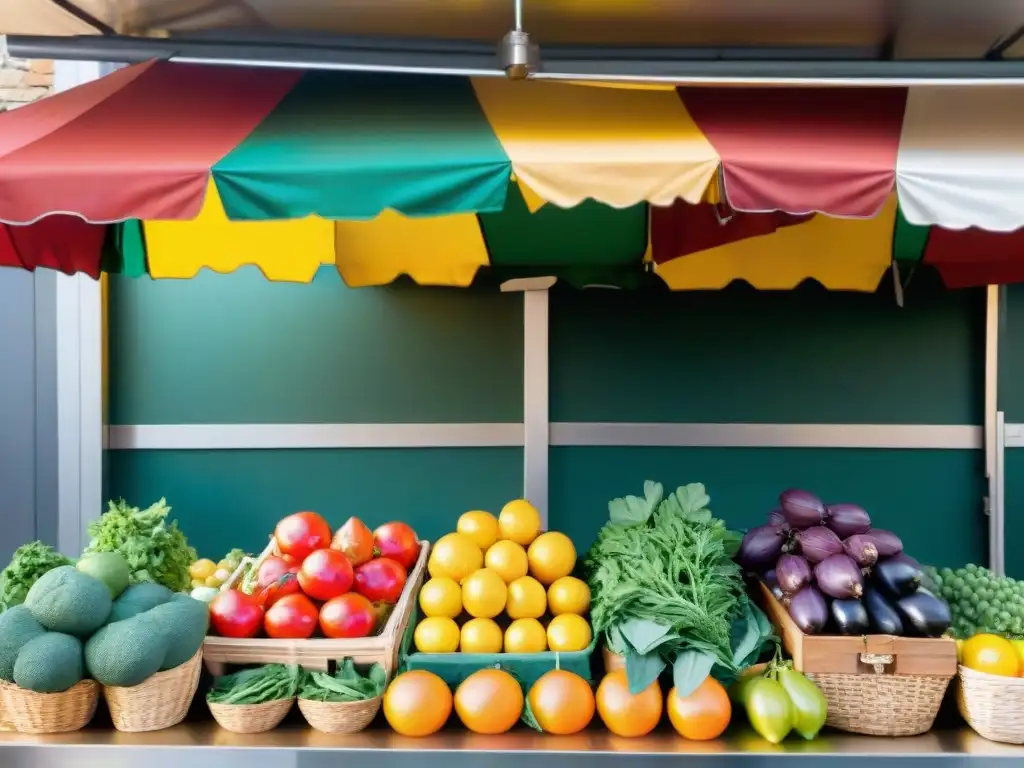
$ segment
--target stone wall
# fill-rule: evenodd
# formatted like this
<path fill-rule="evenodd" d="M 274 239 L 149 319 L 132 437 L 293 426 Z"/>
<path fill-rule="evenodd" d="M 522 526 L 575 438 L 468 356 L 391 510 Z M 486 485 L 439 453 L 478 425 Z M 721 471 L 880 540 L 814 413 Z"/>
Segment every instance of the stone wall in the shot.
<path fill-rule="evenodd" d="M 0 35 L 0 111 L 13 108 L 28 103 L 48 94 L 52 88 L 54 67 L 51 60 L 29 60 L 16 58 L 8 55 L 5 39 Z"/>

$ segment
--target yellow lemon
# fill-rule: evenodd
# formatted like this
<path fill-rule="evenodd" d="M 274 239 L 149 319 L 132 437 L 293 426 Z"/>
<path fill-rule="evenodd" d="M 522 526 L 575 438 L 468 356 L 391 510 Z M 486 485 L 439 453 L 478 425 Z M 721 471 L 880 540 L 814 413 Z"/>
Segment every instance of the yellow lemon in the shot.
<path fill-rule="evenodd" d="M 589 622 L 579 615 L 567 613 L 554 617 L 547 628 L 547 643 L 550 650 L 562 652 L 581 651 L 588 647 L 592 638 L 592 632 Z"/>
<path fill-rule="evenodd" d="M 505 608 L 507 597 L 507 586 L 497 573 L 482 567 L 466 577 L 462 584 L 462 604 L 466 612 L 476 618 L 492 618 L 500 614 Z"/>
<path fill-rule="evenodd" d="M 451 653 L 458 650 L 460 637 L 459 628 L 453 619 L 444 617 L 429 617 L 420 621 L 414 632 L 414 642 L 418 651 L 425 653 Z"/>
<path fill-rule="evenodd" d="M 547 640 L 544 628 L 537 619 L 528 618 L 514 620 L 505 631 L 504 642 L 504 649 L 506 653 L 533 653 L 545 651 L 547 647 Z"/>
<path fill-rule="evenodd" d="M 479 547 L 469 538 L 459 533 L 450 533 L 438 539 L 431 551 L 428 562 L 428 571 L 431 577 L 445 577 L 450 578 L 459 583 L 470 574 L 482 567 L 483 563 L 483 554 Z"/>
<path fill-rule="evenodd" d="M 547 600 L 552 615 L 571 614 L 584 615 L 589 608 L 591 595 L 588 585 L 580 579 L 570 576 L 564 576 L 553 582 L 548 589 Z"/>
<path fill-rule="evenodd" d="M 454 580 L 447 577 L 430 578 L 423 586 L 419 594 L 419 605 L 421 610 L 426 617 L 436 617 L 455 618 L 462 612 L 462 595 L 460 585 Z"/>
<path fill-rule="evenodd" d="M 991 634 L 979 634 L 972 637 L 965 642 L 962 651 L 962 664 L 970 669 L 994 675 L 1015 677 L 1019 675 L 1021 662 L 1017 651 L 1011 642 L 1002 637 Z"/>
<path fill-rule="evenodd" d="M 510 540 L 501 540 L 492 545 L 487 551 L 484 560 L 485 567 L 498 573 L 507 584 L 527 575 L 529 567 L 527 552 L 523 547 Z"/>
<path fill-rule="evenodd" d="M 189 574 L 194 579 L 200 579 L 204 580 L 209 577 L 214 575 L 217 569 L 217 565 L 212 560 L 204 558 L 193 562 L 189 567 Z"/>
<path fill-rule="evenodd" d="M 490 618 L 473 618 L 465 623 L 461 629 L 460 652 L 465 653 L 500 653 L 503 645 L 503 634 L 501 628 Z"/>
<path fill-rule="evenodd" d="M 497 541 L 499 533 L 498 521 L 495 516 L 485 511 L 470 511 L 461 515 L 457 522 L 456 531 L 472 540 L 484 552 Z"/>
<path fill-rule="evenodd" d="M 541 528 L 541 522 L 539 514 L 535 507 L 523 498 L 507 503 L 500 512 L 498 519 L 500 538 L 512 541 L 525 547 L 531 543 L 537 536 Z"/>
<path fill-rule="evenodd" d="M 508 596 L 506 608 L 506 612 L 511 619 L 518 619 L 529 618 L 538 619 L 545 613 L 547 601 L 544 586 L 528 575 L 517 579 L 508 585 Z"/>
<path fill-rule="evenodd" d="M 547 532 L 540 535 L 531 543 L 527 552 L 530 572 L 537 580 L 546 585 L 550 585 L 555 581 L 570 574 L 575 566 L 576 562 L 576 552 L 571 540 L 565 534 L 558 532 Z"/>

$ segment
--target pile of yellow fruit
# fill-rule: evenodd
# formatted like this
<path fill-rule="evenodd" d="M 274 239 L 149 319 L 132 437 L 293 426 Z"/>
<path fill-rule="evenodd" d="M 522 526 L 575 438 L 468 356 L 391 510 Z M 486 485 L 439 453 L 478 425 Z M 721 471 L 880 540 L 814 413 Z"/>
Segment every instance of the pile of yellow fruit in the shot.
<path fill-rule="evenodd" d="M 207 587 L 220 588 L 237 568 L 245 554 L 241 549 L 233 549 L 220 561 L 215 563 L 209 558 L 198 559 L 189 566 L 189 572 L 192 587 Z"/>
<path fill-rule="evenodd" d="M 507 503 L 497 517 L 485 511 L 469 511 L 459 518 L 456 531 L 440 538 L 433 546 L 428 562 L 429 579 L 420 590 L 419 604 L 423 617 L 413 634 L 416 650 L 426 653 L 533 653 L 547 650 L 564 652 L 585 650 L 591 643 L 592 630 L 585 616 L 591 602 L 588 584 L 570 575 L 576 564 L 577 554 L 569 537 L 557 531 L 541 532 L 540 514 L 528 501 L 520 499 Z"/>

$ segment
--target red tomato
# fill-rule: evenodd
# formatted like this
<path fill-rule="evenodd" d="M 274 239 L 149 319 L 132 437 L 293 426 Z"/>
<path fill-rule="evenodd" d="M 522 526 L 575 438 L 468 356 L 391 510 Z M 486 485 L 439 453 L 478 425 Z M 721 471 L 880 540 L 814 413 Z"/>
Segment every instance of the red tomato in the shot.
<path fill-rule="evenodd" d="M 411 569 L 415 564 L 419 554 L 419 544 L 416 534 L 410 526 L 400 522 L 389 522 L 377 528 L 373 533 L 374 544 L 381 556 L 395 560 L 407 570 Z"/>
<path fill-rule="evenodd" d="M 316 629 L 318 622 L 318 609 L 309 598 L 301 594 L 284 595 L 273 604 L 266 612 L 264 626 L 267 636 L 273 638 L 303 639 L 310 637 Z"/>
<path fill-rule="evenodd" d="M 358 566 L 370 560 L 374 554 L 374 545 L 373 534 L 370 530 L 362 521 L 355 517 L 350 517 L 342 527 L 336 532 L 331 544 L 331 548 L 342 552 L 347 556 L 354 566 Z"/>
<path fill-rule="evenodd" d="M 393 559 L 382 557 L 370 561 L 356 568 L 354 573 L 355 591 L 366 597 L 372 602 L 397 603 L 405 586 L 407 575 L 405 568 Z"/>
<path fill-rule="evenodd" d="M 210 621 L 215 632 L 223 637 L 246 638 L 255 636 L 263 622 L 264 610 L 256 598 L 237 590 L 221 591 L 210 603 Z"/>
<path fill-rule="evenodd" d="M 259 567 L 257 575 L 257 585 L 261 588 L 266 587 L 276 582 L 286 573 L 290 570 L 291 566 L 282 558 L 274 556 L 269 556 Z"/>
<path fill-rule="evenodd" d="M 343 553 L 330 549 L 318 549 L 305 558 L 298 572 L 298 580 L 303 591 L 309 596 L 318 600 L 329 600 L 349 591 L 353 583 L 354 575 L 351 563 Z"/>
<path fill-rule="evenodd" d="M 301 589 L 297 576 L 298 568 L 293 566 L 277 580 L 265 586 L 257 592 L 257 601 L 267 609 L 285 596 L 300 593 Z"/>
<path fill-rule="evenodd" d="M 293 556 L 298 563 L 315 550 L 329 546 L 331 538 L 331 532 L 328 523 L 318 514 L 306 511 L 293 514 L 281 520 L 276 526 L 274 536 L 281 554 Z"/>
<path fill-rule="evenodd" d="M 369 636 L 373 632 L 377 618 L 373 604 L 365 597 L 356 593 L 347 593 L 326 602 L 320 610 L 319 623 L 323 634 L 329 638 L 357 638 Z"/>

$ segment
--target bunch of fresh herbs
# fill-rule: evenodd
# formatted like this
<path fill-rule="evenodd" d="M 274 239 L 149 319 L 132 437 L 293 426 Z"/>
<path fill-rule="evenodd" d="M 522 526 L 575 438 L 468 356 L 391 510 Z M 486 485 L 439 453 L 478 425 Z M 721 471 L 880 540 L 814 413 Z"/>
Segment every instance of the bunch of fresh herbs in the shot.
<path fill-rule="evenodd" d="M 55 568 L 72 564 L 71 560 L 55 550 L 50 546 L 38 541 L 33 541 L 21 546 L 15 551 L 9 564 L 0 573 L 0 612 L 23 603 L 31 586 L 45 573 Z"/>
<path fill-rule="evenodd" d="M 640 693 L 671 664 L 674 685 L 680 696 L 689 695 L 710 674 L 727 684 L 746 668 L 756 662 L 773 633 L 769 620 L 747 597 L 740 567 L 732 559 L 743 537 L 729 529 L 706 508 L 710 501 L 702 484 L 689 484 L 665 498 L 662 484 L 647 481 L 643 498 L 629 496 L 609 502 L 610 517 L 584 561 L 592 594 L 591 619 L 595 633 L 603 633 L 610 649 L 624 656 L 631 692 Z"/>
<path fill-rule="evenodd" d="M 298 665 L 268 664 L 263 666 L 247 669 L 217 678 L 207 695 L 207 700 L 212 703 L 240 705 L 261 704 L 295 697 L 303 674 Z"/>
<path fill-rule="evenodd" d="M 352 658 L 345 658 L 339 665 L 334 675 L 321 672 L 309 672 L 305 675 L 298 694 L 299 698 L 322 702 L 352 702 L 372 699 L 383 694 L 387 681 L 386 670 L 379 663 L 372 665 L 365 676 L 357 670 Z"/>

